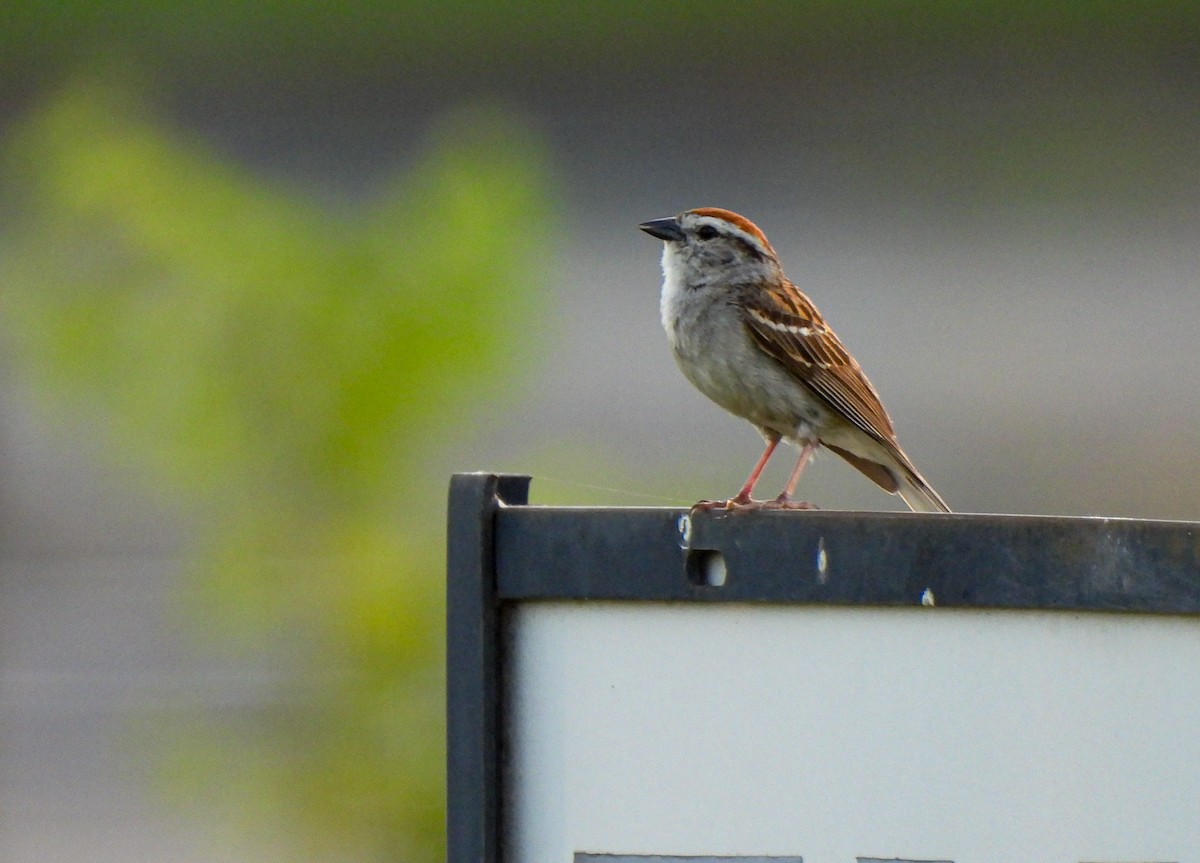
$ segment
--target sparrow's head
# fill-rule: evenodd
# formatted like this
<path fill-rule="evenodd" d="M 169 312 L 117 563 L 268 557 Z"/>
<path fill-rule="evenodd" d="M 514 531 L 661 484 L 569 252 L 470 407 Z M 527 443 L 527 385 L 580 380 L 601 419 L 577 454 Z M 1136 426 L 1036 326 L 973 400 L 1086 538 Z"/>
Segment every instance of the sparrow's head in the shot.
<path fill-rule="evenodd" d="M 733 212 L 718 208 L 699 208 L 687 211 L 677 216 L 642 223 L 638 228 L 665 242 L 663 261 L 664 270 L 676 273 L 690 286 L 699 287 L 714 282 L 759 280 L 779 275 L 779 263 L 775 252 L 765 235 L 753 222 Z"/>

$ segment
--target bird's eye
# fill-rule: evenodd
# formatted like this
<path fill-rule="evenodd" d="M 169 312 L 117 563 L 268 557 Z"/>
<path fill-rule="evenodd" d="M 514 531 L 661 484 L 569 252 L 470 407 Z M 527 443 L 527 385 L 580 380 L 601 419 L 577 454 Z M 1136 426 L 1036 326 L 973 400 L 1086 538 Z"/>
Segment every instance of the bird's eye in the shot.
<path fill-rule="evenodd" d="M 717 237 L 718 233 L 717 229 L 710 225 L 704 225 L 697 229 L 697 237 L 702 240 L 711 240 Z"/>

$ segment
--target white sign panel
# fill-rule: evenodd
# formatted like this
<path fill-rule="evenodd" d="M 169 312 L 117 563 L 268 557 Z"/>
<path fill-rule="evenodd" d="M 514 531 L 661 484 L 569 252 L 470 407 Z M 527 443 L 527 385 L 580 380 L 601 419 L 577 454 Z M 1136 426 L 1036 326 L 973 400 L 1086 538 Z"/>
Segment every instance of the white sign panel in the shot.
<path fill-rule="evenodd" d="M 1184 617 L 1066 612 L 851 608 L 781 605 L 549 601 L 517 603 L 507 622 L 502 858 L 509 863 L 621 863 L 739 857 L 825 863 L 904 860 L 967 863 L 1200 863 L 1200 620 Z"/>

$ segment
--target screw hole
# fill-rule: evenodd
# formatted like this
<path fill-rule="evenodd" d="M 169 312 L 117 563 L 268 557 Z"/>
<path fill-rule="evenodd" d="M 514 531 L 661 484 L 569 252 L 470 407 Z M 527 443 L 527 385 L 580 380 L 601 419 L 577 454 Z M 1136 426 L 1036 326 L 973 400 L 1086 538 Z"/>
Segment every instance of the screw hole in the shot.
<path fill-rule="evenodd" d="M 727 567 L 723 556 L 719 551 L 711 550 L 692 550 L 687 553 L 686 564 L 686 569 L 689 580 L 697 586 L 719 587 L 725 585 L 727 578 Z"/>

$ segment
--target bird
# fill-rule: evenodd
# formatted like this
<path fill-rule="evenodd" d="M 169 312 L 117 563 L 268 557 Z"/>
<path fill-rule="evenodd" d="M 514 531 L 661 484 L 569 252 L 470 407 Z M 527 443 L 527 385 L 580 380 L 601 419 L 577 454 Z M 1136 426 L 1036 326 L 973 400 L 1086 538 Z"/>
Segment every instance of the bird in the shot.
<path fill-rule="evenodd" d="M 716 405 L 756 426 L 767 445 L 740 492 L 726 501 L 700 501 L 694 509 L 816 509 L 812 504 L 793 499 L 800 477 L 820 446 L 832 451 L 887 492 L 898 495 L 915 512 L 951 512 L 949 506 L 919 472 L 900 446 L 893 424 L 874 386 L 808 297 L 785 274 L 777 253 L 762 230 L 749 219 L 726 209 L 703 207 L 639 224 L 638 228 L 663 242 L 660 314 L 674 358 L 686 378 Z M 762 472 L 782 439 L 800 448 L 800 456 L 782 493 L 772 500 L 757 501 L 752 496 Z"/>

